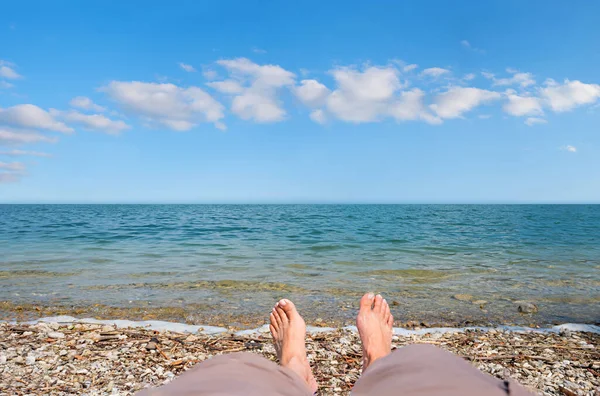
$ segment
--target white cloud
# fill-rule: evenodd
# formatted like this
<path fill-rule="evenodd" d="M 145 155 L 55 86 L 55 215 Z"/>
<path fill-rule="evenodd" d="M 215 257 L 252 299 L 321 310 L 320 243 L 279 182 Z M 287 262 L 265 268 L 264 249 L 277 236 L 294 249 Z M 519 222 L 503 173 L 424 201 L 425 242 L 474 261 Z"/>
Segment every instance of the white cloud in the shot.
<path fill-rule="evenodd" d="M 450 73 L 450 70 L 442 68 L 436 67 L 432 67 L 434 68 L 428 68 L 423 70 L 421 73 L 423 76 L 427 76 L 436 78 L 443 75 Z"/>
<path fill-rule="evenodd" d="M 322 109 L 318 109 L 313 111 L 310 113 L 310 118 L 315 122 L 320 124 L 324 124 L 326 121 L 326 117 L 325 113 Z"/>
<path fill-rule="evenodd" d="M 416 64 L 411 64 L 404 66 L 403 69 L 404 72 L 409 72 L 418 68 L 418 65 Z"/>
<path fill-rule="evenodd" d="M 179 64 L 180 68 L 187 72 L 196 72 L 196 69 L 191 65 L 184 63 L 180 62 Z"/>
<path fill-rule="evenodd" d="M 4 162 L 0 161 L 0 183 L 4 183 L 13 182 L 19 181 L 25 173 L 26 169 L 25 165 L 20 162 Z"/>
<path fill-rule="evenodd" d="M 491 115 L 487 114 L 481 114 L 483 115 L 478 115 L 478 118 L 481 119 L 488 119 L 492 117 Z"/>
<path fill-rule="evenodd" d="M 506 71 L 514 76 L 507 78 L 501 78 L 499 79 L 495 77 L 495 74 L 485 71 L 480 73 L 487 79 L 492 80 L 492 86 L 502 86 L 519 85 L 524 88 L 535 84 L 537 82 L 533 79 L 533 75 L 530 73 L 523 73 L 511 68 L 507 68 Z"/>
<path fill-rule="evenodd" d="M 490 79 L 491 80 L 495 78 L 495 74 L 489 72 L 483 71 L 485 72 L 481 72 L 482 76 L 486 78 L 486 79 Z"/>
<path fill-rule="evenodd" d="M 302 86 L 305 91 L 301 93 L 295 92 L 307 106 L 319 107 L 324 101 L 326 109 L 320 109 L 311 113 L 311 119 L 322 124 L 327 116 L 331 116 L 342 121 L 355 123 L 376 122 L 390 117 L 398 121 L 420 120 L 433 124 L 439 124 L 443 121 L 438 117 L 432 114 L 424 103 L 425 92 L 417 88 L 407 91 L 400 91 L 406 87 L 399 79 L 399 72 L 394 66 L 370 66 L 361 70 L 351 67 L 341 67 L 330 71 L 336 83 L 335 89 L 331 92 L 322 84 L 314 80 L 304 80 Z"/>
<path fill-rule="evenodd" d="M 327 110 L 341 120 L 356 123 L 376 121 L 388 115 L 389 105 L 396 91 L 400 89 L 402 85 L 398 78 L 398 71 L 392 67 L 369 67 L 363 71 L 346 67 L 335 69 L 331 73 L 338 86 L 326 99 Z"/>
<path fill-rule="evenodd" d="M 542 98 L 551 109 L 556 112 L 562 112 L 569 111 L 578 106 L 595 103 L 600 97 L 600 85 L 596 84 L 586 84 L 576 80 L 575 81 L 565 80 L 563 84 L 557 84 L 552 80 L 548 80 L 545 88 L 540 89 L 540 93 Z"/>
<path fill-rule="evenodd" d="M 114 135 L 119 135 L 122 131 L 132 128 L 122 120 L 112 120 L 101 114 L 85 114 L 72 110 L 64 112 L 53 110 L 51 114 L 70 123 L 81 125 L 85 129 L 98 131 Z"/>
<path fill-rule="evenodd" d="M 44 157 L 52 157 L 52 155 L 47 153 L 35 151 L 20 150 L 14 149 L 15 150 L 5 151 L 0 151 L 0 155 L 9 156 L 25 156 Z"/>
<path fill-rule="evenodd" d="M 217 77 L 218 79 L 218 73 L 214 70 L 204 67 L 203 66 L 203 71 L 202 73 L 205 79 L 210 80 L 215 80 Z"/>
<path fill-rule="evenodd" d="M 360 101 L 380 101 L 390 99 L 396 91 L 402 87 L 398 77 L 398 71 L 392 67 L 369 67 L 362 72 L 358 70 L 350 68 L 339 68 L 332 71 L 331 73 L 338 85 L 338 90 L 344 92 L 344 94 L 355 98 Z"/>
<path fill-rule="evenodd" d="M 17 129 L 5 127 L 0 126 L 0 144 L 7 145 L 15 145 L 33 143 L 42 142 L 55 143 L 58 139 L 54 137 L 50 137 L 34 132 L 26 130 Z"/>
<path fill-rule="evenodd" d="M 0 124 L 11 125 L 17 127 L 26 128 L 43 129 L 60 132 L 67 133 L 73 132 L 73 129 L 61 122 L 56 120 L 50 113 L 32 104 L 23 104 L 7 108 L 0 108 Z"/>
<path fill-rule="evenodd" d="M 567 151 L 572 153 L 576 153 L 577 152 L 577 148 L 574 146 L 570 145 L 566 145 L 566 146 L 561 147 L 561 150 Z"/>
<path fill-rule="evenodd" d="M 440 118 L 459 118 L 465 113 L 480 105 L 501 98 L 500 93 L 472 87 L 451 87 L 448 91 L 436 96 L 434 103 L 430 107 Z"/>
<path fill-rule="evenodd" d="M 517 72 L 513 76 L 509 78 L 505 78 L 497 79 L 492 77 L 493 82 L 493 86 L 507 86 L 519 84 L 522 87 L 527 87 L 535 84 L 537 82 L 533 79 L 533 75 L 531 73 L 527 73 Z M 512 70 L 511 68 L 507 70 Z"/>
<path fill-rule="evenodd" d="M 468 73 L 470 74 L 466 74 L 463 78 L 463 80 L 468 81 L 470 81 L 476 78 L 476 75 L 473 73 Z"/>
<path fill-rule="evenodd" d="M 537 124 L 546 124 L 547 122 L 545 119 L 536 117 L 530 117 L 526 119 L 524 123 L 529 126 L 533 126 Z"/>
<path fill-rule="evenodd" d="M 295 75 L 288 71 L 277 65 L 259 65 L 246 58 L 237 58 L 229 60 L 220 60 L 216 62 L 225 68 L 235 77 L 243 81 L 248 81 L 249 83 L 272 87 L 281 87 L 294 84 Z"/>
<path fill-rule="evenodd" d="M 242 119 L 254 121 L 260 123 L 269 123 L 283 120 L 287 115 L 278 97 L 279 90 L 284 87 L 295 85 L 295 74 L 288 71 L 277 65 L 259 65 L 245 58 L 236 58 L 236 59 L 216 61 L 227 70 L 231 78 L 239 83 L 243 90 L 232 98 L 231 111 Z"/>
<path fill-rule="evenodd" d="M 543 115 L 542 104 L 540 99 L 536 97 L 526 96 L 520 96 L 513 93 L 508 93 L 508 101 L 503 107 L 504 111 L 509 114 L 515 116 L 538 115 Z"/>
<path fill-rule="evenodd" d="M 0 89 L 6 89 L 14 87 L 14 85 L 5 81 L 1 80 L 0 81 Z"/>
<path fill-rule="evenodd" d="M 70 101 L 70 105 L 73 107 L 88 110 L 100 112 L 103 112 L 107 109 L 103 107 L 94 103 L 90 98 L 82 96 L 79 96 L 74 98 Z"/>
<path fill-rule="evenodd" d="M 477 53 L 484 54 L 485 52 L 485 50 L 479 48 L 473 47 L 471 43 L 470 42 L 466 40 L 462 40 L 460 43 L 463 47 L 467 49 Z"/>
<path fill-rule="evenodd" d="M 255 47 L 253 49 L 252 47 L 252 52 L 256 53 L 257 54 L 264 54 L 268 52 L 266 50 Z"/>
<path fill-rule="evenodd" d="M 412 89 L 414 90 L 402 92 L 399 99 L 390 106 L 390 115 L 398 121 L 418 120 L 422 120 L 431 124 L 441 124 L 442 120 L 428 112 L 426 107 L 423 102 L 425 94 L 422 90 L 418 89 Z"/>
<path fill-rule="evenodd" d="M 203 122 L 212 122 L 218 127 L 224 126 L 220 121 L 224 116 L 222 105 L 203 90 L 194 86 L 184 88 L 171 84 L 150 83 L 135 81 L 131 82 L 113 81 L 100 89 L 121 106 L 127 113 L 138 116 L 151 123 L 160 124 L 174 130 L 183 131 L 188 130 Z"/>
<path fill-rule="evenodd" d="M 17 73 L 14 69 L 14 65 L 12 63 L 0 60 L 0 77 L 8 79 L 19 79 L 23 77 Z"/>
<path fill-rule="evenodd" d="M 25 166 L 23 163 L 19 162 L 9 162 L 11 163 L 4 162 L 0 162 L 0 169 L 4 170 L 21 172 L 25 170 Z"/>
<path fill-rule="evenodd" d="M 245 120 L 251 120 L 260 123 L 268 123 L 281 121 L 286 117 L 286 112 L 281 106 L 279 102 L 274 96 L 266 95 L 262 92 L 246 91 L 244 94 L 234 97 L 232 102 L 231 109 L 232 112 Z"/>
<path fill-rule="evenodd" d="M 324 85 L 313 79 L 308 80 L 302 80 L 301 85 L 294 88 L 294 93 L 299 100 L 306 105 L 310 107 L 317 107 L 323 105 L 326 98 L 330 93 L 330 90 Z"/>
<path fill-rule="evenodd" d="M 234 80 L 226 80 L 222 81 L 209 82 L 205 84 L 215 89 L 220 92 L 228 94 L 235 94 L 243 92 L 244 88 L 240 84 L 240 83 Z"/>
<path fill-rule="evenodd" d="M 21 179 L 21 174 L 16 172 L 0 172 L 0 183 L 6 183 L 15 182 Z"/>

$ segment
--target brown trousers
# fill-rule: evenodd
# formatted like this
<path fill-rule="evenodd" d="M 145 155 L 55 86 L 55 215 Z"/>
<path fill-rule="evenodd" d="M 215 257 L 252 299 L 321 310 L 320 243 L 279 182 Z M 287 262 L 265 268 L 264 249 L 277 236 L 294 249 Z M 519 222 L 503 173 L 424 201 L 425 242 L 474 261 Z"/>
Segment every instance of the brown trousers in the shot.
<path fill-rule="evenodd" d="M 481 395 L 500 396 L 504 395 L 523 396 L 530 395 L 524 388 L 512 381 L 502 381 L 481 372 L 462 359 L 443 350 L 429 345 L 411 345 L 397 350 L 384 358 L 379 359 L 366 370 L 353 388 L 352 396 L 371 395 L 383 396 L 400 395 L 429 396 L 442 395 L 472 396 Z M 169 384 L 159 388 L 147 389 L 140 392 L 137 396 L 190 396 L 245 395 L 249 396 L 278 395 L 310 396 L 311 393 L 300 377 L 288 369 L 277 365 L 258 355 L 249 353 L 237 353 L 215 357 L 201 363 Z"/>

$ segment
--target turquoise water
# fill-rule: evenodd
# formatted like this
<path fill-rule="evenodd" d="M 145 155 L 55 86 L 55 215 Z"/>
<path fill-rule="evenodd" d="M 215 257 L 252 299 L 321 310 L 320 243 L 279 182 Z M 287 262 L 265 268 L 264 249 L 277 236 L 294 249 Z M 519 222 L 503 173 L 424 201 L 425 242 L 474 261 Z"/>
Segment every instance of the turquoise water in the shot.
<path fill-rule="evenodd" d="M 295 299 L 309 320 L 350 322 L 357 299 L 364 291 L 382 292 L 392 304 L 396 319 L 485 323 L 531 323 L 542 324 L 572 322 L 593 323 L 600 321 L 600 205 L 0 205 L 0 300 L 12 303 L 78 308 L 98 304 L 104 307 L 156 309 L 163 306 L 180 308 L 171 319 L 191 322 L 205 320 L 216 322 L 241 314 L 261 319 L 276 299 L 285 296 Z M 540 307 L 535 315 L 519 315 L 515 301 L 531 301 Z M 485 304 L 456 300 L 455 294 L 471 294 L 471 300 L 486 300 Z"/>

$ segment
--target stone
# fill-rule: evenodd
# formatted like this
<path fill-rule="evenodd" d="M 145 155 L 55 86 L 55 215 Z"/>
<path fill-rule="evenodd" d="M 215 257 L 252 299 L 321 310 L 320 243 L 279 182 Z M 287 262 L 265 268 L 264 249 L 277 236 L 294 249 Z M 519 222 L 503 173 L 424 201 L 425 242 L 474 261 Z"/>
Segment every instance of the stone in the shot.
<path fill-rule="evenodd" d="M 110 381 L 106 388 L 105 388 L 107 392 L 111 392 L 115 386 L 114 382 L 112 381 Z"/>
<path fill-rule="evenodd" d="M 156 350 L 157 348 L 157 346 L 155 342 L 151 341 L 152 342 L 148 342 L 145 348 L 147 349 L 145 350 Z"/>
<path fill-rule="evenodd" d="M 192 343 L 196 342 L 200 339 L 199 338 L 193 335 L 189 335 L 185 340 L 185 342 Z"/>
<path fill-rule="evenodd" d="M 61 339 L 65 338 L 65 334 L 60 332 L 54 331 L 50 331 L 52 332 L 48 332 L 47 335 L 49 338 L 56 339 Z"/>
<path fill-rule="evenodd" d="M 519 301 L 514 304 L 518 304 L 518 311 L 521 313 L 529 314 L 530 313 L 534 313 L 538 312 L 538 306 L 534 304 L 529 302 Z"/>
<path fill-rule="evenodd" d="M 484 305 L 488 303 L 486 300 L 476 300 L 471 302 L 473 303 L 471 304 L 478 305 Z"/>
<path fill-rule="evenodd" d="M 25 360 L 26 365 L 30 365 L 30 366 L 34 364 L 36 360 L 35 356 L 31 355 L 28 355 Z"/>
<path fill-rule="evenodd" d="M 463 301 L 469 301 L 473 300 L 473 296 L 469 294 L 457 294 L 453 296 L 456 300 Z"/>

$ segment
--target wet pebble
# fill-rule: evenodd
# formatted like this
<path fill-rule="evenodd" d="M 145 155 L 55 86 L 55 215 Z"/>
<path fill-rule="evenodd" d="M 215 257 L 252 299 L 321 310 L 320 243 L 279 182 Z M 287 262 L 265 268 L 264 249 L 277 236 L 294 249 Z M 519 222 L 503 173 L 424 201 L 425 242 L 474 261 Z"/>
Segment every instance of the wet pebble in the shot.
<path fill-rule="evenodd" d="M 538 311 L 538 307 L 534 304 L 529 302 L 517 302 L 518 306 L 517 310 L 521 313 L 526 313 L 526 314 L 539 312 Z"/>

